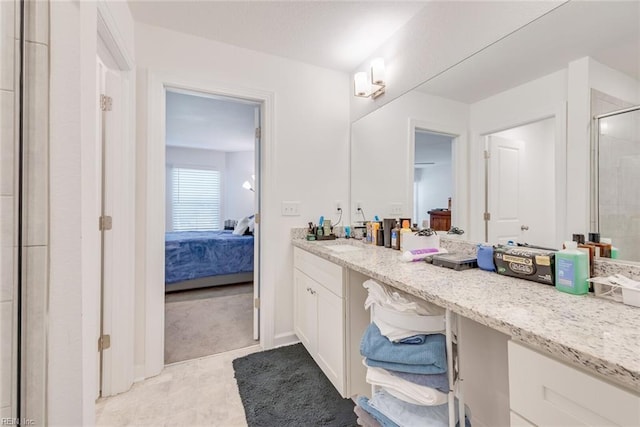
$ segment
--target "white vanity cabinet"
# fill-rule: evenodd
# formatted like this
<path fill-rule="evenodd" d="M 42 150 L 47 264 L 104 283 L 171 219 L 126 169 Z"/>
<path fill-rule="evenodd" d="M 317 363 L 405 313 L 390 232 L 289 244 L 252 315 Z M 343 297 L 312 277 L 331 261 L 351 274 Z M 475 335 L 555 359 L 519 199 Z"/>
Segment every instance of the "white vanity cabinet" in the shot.
<path fill-rule="evenodd" d="M 343 268 L 339 266 L 298 248 L 294 248 L 294 330 L 300 340 L 322 370 L 342 396 L 346 398 L 345 351 L 345 326 L 344 273 Z"/>
<path fill-rule="evenodd" d="M 510 403 L 512 426 L 640 426 L 640 396 L 628 390 L 612 385 L 581 370 L 572 367 L 513 341 L 508 342 Z"/>

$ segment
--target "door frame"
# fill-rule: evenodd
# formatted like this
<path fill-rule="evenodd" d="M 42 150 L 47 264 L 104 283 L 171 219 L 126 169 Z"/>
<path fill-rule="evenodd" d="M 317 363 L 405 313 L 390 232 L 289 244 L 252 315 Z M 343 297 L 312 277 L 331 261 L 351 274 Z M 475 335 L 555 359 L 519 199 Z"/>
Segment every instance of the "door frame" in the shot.
<path fill-rule="evenodd" d="M 469 175 L 467 166 L 468 150 L 467 129 L 413 118 L 409 118 L 408 125 L 408 160 L 410 167 L 406 168 L 406 197 L 408 201 L 409 212 L 414 212 L 414 185 L 415 139 L 416 131 L 420 130 L 435 133 L 445 134 L 452 137 L 452 151 L 453 189 L 451 210 L 452 214 L 452 223 L 466 231 L 469 225 L 469 210 L 468 183 Z"/>
<path fill-rule="evenodd" d="M 261 189 L 260 205 L 256 208 L 260 215 L 260 226 L 259 252 L 264 253 L 267 230 L 272 219 L 267 214 L 267 196 L 273 184 L 273 117 L 275 94 L 271 92 L 228 85 L 204 78 L 187 77 L 160 70 L 148 70 L 146 74 L 147 105 L 146 118 L 146 139 L 142 140 L 144 156 L 146 166 L 143 177 L 139 176 L 141 189 L 144 194 L 142 212 L 138 212 L 137 223 L 143 225 L 137 245 L 142 251 L 136 254 L 144 277 L 138 276 L 137 293 L 144 296 L 137 304 L 136 310 L 143 314 L 141 334 L 140 339 L 144 344 L 144 366 L 138 366 L 138 377 L 148 377 L 156 375 L 164 368 L 164 286 L 165 178 L 165 106 L 165 94 L 167 88 L 179 89 L 248 100 L 261 104 L 262 121 L 260 169 L 258 179 Z M 257 278 L 260 288 L 260 344 L 263 349 L 273 347 L 275 326 L 274 321 L 275 292 L 272 281 L 266 279 L 264 270 L 258 267 Z"/>

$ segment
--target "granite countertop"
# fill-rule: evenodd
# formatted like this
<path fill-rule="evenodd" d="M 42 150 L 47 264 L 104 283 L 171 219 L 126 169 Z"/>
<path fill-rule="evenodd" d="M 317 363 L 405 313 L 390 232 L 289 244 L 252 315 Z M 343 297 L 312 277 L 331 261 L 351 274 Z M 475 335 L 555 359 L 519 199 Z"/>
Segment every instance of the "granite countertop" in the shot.
<path fill-rule="evenodd" d="M 409 263 L 401 261 L 399 251 L 369 245 L 353 239 L 340 239 L 332 241 L 309 241 L 293 238 L 293 245 L 347 268 L 355 270 L 376 280 L 424 299 L 499 331 L 555 357 L 593 372 L 640 393 L 640 308 L 630 306 L 590 296 L 576 296 L 557 291 L 555 287 L 535 282 L 503 276 L 478 269 L 467 270 L 459 272 L 421 262 Z M 363 249 L 347 252 L 335 252 L 328 246 L 349 244 Z"/>

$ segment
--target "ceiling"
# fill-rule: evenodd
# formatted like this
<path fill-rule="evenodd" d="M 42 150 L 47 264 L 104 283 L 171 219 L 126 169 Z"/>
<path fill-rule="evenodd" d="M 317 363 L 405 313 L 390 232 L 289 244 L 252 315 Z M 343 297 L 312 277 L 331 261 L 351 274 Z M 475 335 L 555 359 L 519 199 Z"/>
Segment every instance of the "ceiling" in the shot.
<path fill-rule="evenodd" d="M 189 93 L 181 91 L 168 90 L 166 96 L 166 146 L 207 149 L 227 152 L 244 151 L 253 151 L 255 142 L 255 123 L 254 114 L 257 104 L 230 98 L 216 97 L 203 94 Z"/>
<path fill-rule="evenodd" d="M 467 103 L 472 103 L 567 67 L 567 63 L 586 56 L 639 80 L 640 76 L 640 1 L 603 1 L 599 2 L 579 1 L 566 3 L 555 10 L 455 66 L 419 87 L 420 91 Z"/>
<path fill-rule="evenodd" d="M 425 1 L 163 1 L 129 0 L 130 9 L 136 21 L 202 37 L 249 49 L 263 52 L 328 68 L 350 72 L 372 55 L 377 48 L 425 6 Z"/>

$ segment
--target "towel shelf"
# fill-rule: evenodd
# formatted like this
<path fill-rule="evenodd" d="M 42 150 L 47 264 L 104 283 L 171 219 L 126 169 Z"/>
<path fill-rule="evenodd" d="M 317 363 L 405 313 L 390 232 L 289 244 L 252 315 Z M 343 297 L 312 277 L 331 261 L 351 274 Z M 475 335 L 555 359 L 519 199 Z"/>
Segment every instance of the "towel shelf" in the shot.
<path fill-rule="evenodd" d="M 449 418 L 449 427 L 455 427 L 457 418 L 460 422 L 460 426 L 465 424 L 465 410 L 463 390 L 463 381 L 460 369 L 460 355 L 458 346 L 460 345 L 459 326 L 457 315 L 447 308 L 443 315 L 421 315 L 414 313 L 401 312 L 375 303 L 371 305 L 371 320 L 375 322 L 377 320 L 396 327 L 427 334 L 442 333 L 446 337 L 447 371 L 449 382 L 449 391 L 447 399 Z M 372 395 L 379 386 L 372 385 Z M 458 405 L 457 412 L 455 402 L 458 398 Z"/>
<path fill-rule="evenodd" d="M 445 333 L 445 315 L 438 315 L 428 316 L 409 313 L 401 312 L 381 306 L 377 304 L 372 304 L 372 319 L 382 321 L 390 325 L 400 328 L 427 334 L 441 333 Z"/>

